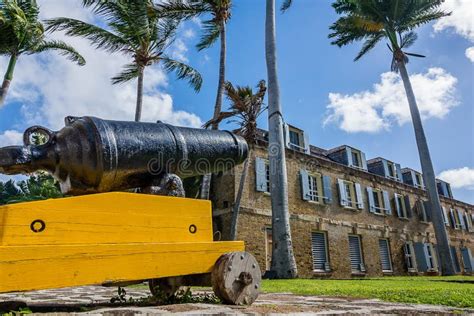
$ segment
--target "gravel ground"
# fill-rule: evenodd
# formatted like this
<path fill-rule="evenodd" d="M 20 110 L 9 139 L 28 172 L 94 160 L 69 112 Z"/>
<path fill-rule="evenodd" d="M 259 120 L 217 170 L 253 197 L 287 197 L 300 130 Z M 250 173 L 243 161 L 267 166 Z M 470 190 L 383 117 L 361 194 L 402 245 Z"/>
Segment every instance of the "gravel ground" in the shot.
<path fill-rule="evenodd" d="M 463 309 L 434 305 L 408 304 L 384 302 L 379 300 L 332 297 L 306 296 L 293 295 L 288 293 L 266 294 L 261 294 L 256 302 L 251 307 L 242 307 L 214 304 L 204 304 L 200 303 L 157 306 L 136 306 L 120 303 L 110 303 L 111 298 L 117 296 L 116 288 L 108 288 L 92 286 L 51 290 L 45 290 L 23 293 L 0 294 L 0 311 L 16 310 L 26 306 L 35 313 L 45 313 L 57 315 L 69 314 L 104 315 L 168 314 L 196 315 L 261 314 L 322 314 L 332 315 L 337 314 L 401 314 L 405 315 L 454 314 L 474 315 L 474 309 Z M 135 302 L 144 300 L 149 296 L 149 292 L 144 288 L 127 288 L 127 299 L 132 298 Z"/>

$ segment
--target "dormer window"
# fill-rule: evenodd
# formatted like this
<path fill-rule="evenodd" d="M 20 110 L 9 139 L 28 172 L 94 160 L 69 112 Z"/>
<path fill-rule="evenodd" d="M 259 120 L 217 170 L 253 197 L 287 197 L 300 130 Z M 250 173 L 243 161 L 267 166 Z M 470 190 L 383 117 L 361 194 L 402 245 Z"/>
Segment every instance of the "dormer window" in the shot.
<path fill-rule="evenodd" d="M 449 198 L 453 198 L 452 192 L 451 189 L 450 184 L 446 182 L 441 180 L 437 180 L 437 185 L 438 193 L 443 196 Z"/>
<path fill-rule="evenodd" d="M 308 154 L 310 153 L 309 142 L 309 140 L 307 136 L 304 131 L 290 125 L 286 124 L 285 125 L 285 131 L 286 147 L 297 151 L 304 152 Z"/>
<path fill-rule="evenodd" d="M 330 150 L 325 154 L 334 161 L 338 162 L 347 166 L 363 170 L 367 170 L 367 164 L 365 154 L 361 151 L 357 149 L 344 145 Z"/>
<path fill-rule="evenodd" d="M 369 172 L 382 176 L 386 178 L 401 182 L 402 182 L 402 174 L 400 164 L 389 161 L 383 158 L 379 157 L 372 159 L 367 162 Z"/>
<path fill-rule="evenodd" d="M 416 186 L 420 188 L 423 188 L 424 190 L 424 182 L 421 174 L 419 173 L 415 173 L 416 182 L 417 184 Z"/>
<path fill-rule="evenodd" d="M 424 183 L 423 179 L 422 174 L 412 169 L 408 168 L 405 168 L 401 170 L 403 181 L 405 183 L 412 186 L 422 189 L 424 189 Z"/>

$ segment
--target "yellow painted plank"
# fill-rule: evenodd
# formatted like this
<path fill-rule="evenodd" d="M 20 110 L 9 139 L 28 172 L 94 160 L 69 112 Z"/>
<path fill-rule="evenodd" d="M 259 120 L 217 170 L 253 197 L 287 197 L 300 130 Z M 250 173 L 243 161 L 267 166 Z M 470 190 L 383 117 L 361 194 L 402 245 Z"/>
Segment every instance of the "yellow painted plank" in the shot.
<path fill-rule="evenodd" d="M 6 246 L 21 245 L 86 244 L 110 243 L 196 242 L 212 241 L 212 220 L 210 201 L 181 198 L 130 193 L 114 192 L 74 197 L 14 204 L 0 207 L 0 245 Z M 32 231 L 30 225 L 37 220 L 45 222 L 45 229 L 40 232 Z M 192 224 L 198 229 L 192 234 L 189 229 Z"/>
<path fill-rule="evenodd" d="M 244 250 L 244 243 L 237 241 L 231 242 L 172 243 L 132 244 L 60 245 L 40 246 L 6 246 L 0 247 L 0 292 L 6 292 L 23 291 L 84 285 L 99 284 L 109 281 L 138 280 L 161 277 L 185 275 L 210 272 L 217 259 L 224 253 Z"/>

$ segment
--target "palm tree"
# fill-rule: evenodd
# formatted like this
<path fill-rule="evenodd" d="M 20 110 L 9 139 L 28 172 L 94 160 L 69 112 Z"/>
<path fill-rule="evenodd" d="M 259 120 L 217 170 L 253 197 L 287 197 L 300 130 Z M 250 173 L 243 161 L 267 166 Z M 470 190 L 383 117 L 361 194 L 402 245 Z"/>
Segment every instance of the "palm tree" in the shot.
<path fill-rule="evenodd" d="M 413 30 L 417 27 L 451 14 L 438 9 L 444 0 L 405 0 L 401 1 L 389 0 L 338 0 L 332 5 L 337 13 L 343 15 L 330 28 L 333 32 L 328 36 L 334 39 L 332 44 L 342 47 L 354 41 L 364 41 L 361 50 L 354 59 L 357 60 L 364 56 L 382 40 L 386 39 L 392 56 L 391 71 L 399 72 L 403 82 L 407 97 L 413 124 L 423 175 L 432 212 L 432 217 L 443 275 L 451 275 L 455 273 L 446 230 L 442 216 L 442 211 L 436 186 L 434 171 L 419 111 L 406 67 L 409 60 L 408 56 L 421 57 L 425 56 L 406 52 L 405 49 L 411 46 L 417 39 L 417 35 Z"/>
<path fill-rule="evenodd" d="M 3 105 L 12 80 L 15 67 L 18 60 L 21 55 L 26 54 L 30 55 L 47 51 L 53 50 L 82 66 L 85 64 L 85 60 L 74 48 L 62 41 L 54 40 L 47 40 L 44 35 L 44 28 L 42 24 L 38 19 L 39 12 L 39 8 L 35 0 L 0 0 L 0 55 L 9 56 L 9 62 L 0 91 L 0 106 Z"/>
<path fill-rule="evenodd" d="M 243 87 L 241 86 L 234 87 L 231 82 L 226 82 L 224 89 L 227 98 L 231 103 L 229 111 L 220 113 L 216 119 L 212 119 L 205 123 L 203 127 L 207 128 L 226 119 L 231 119 L 230 122 L 236 122 L 240 127 L 234 131 L 244 137 L 251 148 L 257 141 L 257 118 L 267 109 L 263 105 L 265 94 L 267 89 L 265 81 L 261 80 L 257 86 L 257 92 L 253 92 L 252 87 L 248 86 Z M 233 206 L 230 239 L 235 241 L 238 227 L 238 217 L 240 209 L 240 204 L 243 192 L 243 189 L 248 172 L 249 158 L 247 158 L 244 164 L 243 172 L 240 180 L 239 187 L 235 202 Z"/>
<path fill-rule="evenodd" d="M 280 100 L 280 92 L 277 73 L 276 48 L 275 5 L 275 0 L 266 0 L 265 44 L 265 51 L 267 68 L 268 84 L 268 110 L 269 132 L 269 147 L 268 152 L 270 167 L 270 187 L 272 211 L 272 232 L 273 236 L 271 270 L 271 277 L 280 278 L 293 278 L 297 276 L 297 269 L 293 251 L 289 218 L 288 198 L 287 175 L 284 138 L 284 125 Z M 290 7 L 292 0 L 285 0 L 281 9 L 284 11 Z"/>
<path fill-rule="evenodd" d="M 137 1 L 119 0 L 115 1 L 83 0 L 83 5 L 92 8 L 94 12 L 105 20 L 107 28 L 103 28 L 75 19 L 63 17 L 46 21 L 49 31 L 65 31 L 67 35 L 87 38 L 98 49 L 104 50 L 110 53 L 121 53 L 131 58 L 131 62 L 123 67 L 123 71 L 112 79 L 113 84 L 124 83 L 134 79 L 138 79 L 135 121 L 140 121 L 142 108 L 144 71 L 146 67 L 159 64 L 168 72 L 175 72 L 178 79 L 187 79 L 192 87 L 198 92 L 202 83 L 201 75 L 193 68 L 167 55 L 166 51 L 173 41 L 178 23 L 170 19 L 161 18 L 154 9 L 153 2 L 149 0 Z"/>
<path fill-rule="evenodd" d="M 202 50 L 208 48 L 214 44 L 220 38 L 220 51 L 219 74 L 217 93 L 214 110 L 213 123 L 209 126 L 213 129 L 218 129 L 219 122 L 218 118 L 221 112 L 224 89 L 225 81 L 226 59 L 226 25 L 231 16 L 232 0 L 197 0 L 193 1 L 183 0 L 169 0 L 155 6 L 161 15 L 177 20 L 188 19 L 205 14 L 210 14 L 212 18 L 203 22 L 203 28 L 204 32 L 197 46 L 198 50 Z"/>

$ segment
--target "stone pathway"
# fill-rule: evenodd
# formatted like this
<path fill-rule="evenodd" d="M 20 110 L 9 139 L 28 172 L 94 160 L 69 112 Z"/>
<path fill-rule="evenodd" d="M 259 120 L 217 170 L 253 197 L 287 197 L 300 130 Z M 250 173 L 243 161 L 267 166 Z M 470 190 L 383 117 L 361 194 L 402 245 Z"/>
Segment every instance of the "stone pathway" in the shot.
<path fill-rule="evenodd" d="M 241 307 L 213 304 L 183 304 L 160 306 L 130 306 L 126 304 L 110 303 L 111 298 L 117 296 L 117 288 L 108 288 L 93 286 L 88 286 L 53 290 L 45 290 L 23 293 L 0 294 L 0 311 L 4 311 L 12 308 L 17 310 L 22 306 L 28 306 L 34 313 L 54 313 L 54 315 L 71 314 L 94 315 L 117 315 L 168 314 L 172 313 L 185 315 L 250 314 L 298 314 L 302 315 L 315 314 L 392 314 L 415 315 L 438 314 L 455 314 L 474 315 L 474 309 L 459 309 L 434 305 L 408 304 L 383 302 L 378 300 L 327 297 L 301 296 L 283 293 L 277 294 L 262 294 L 251 307 Z M 145 299 L 150 295 L 145 287 L 126 288 L 127 298 L 132 298 L 136 301 Z"/>

